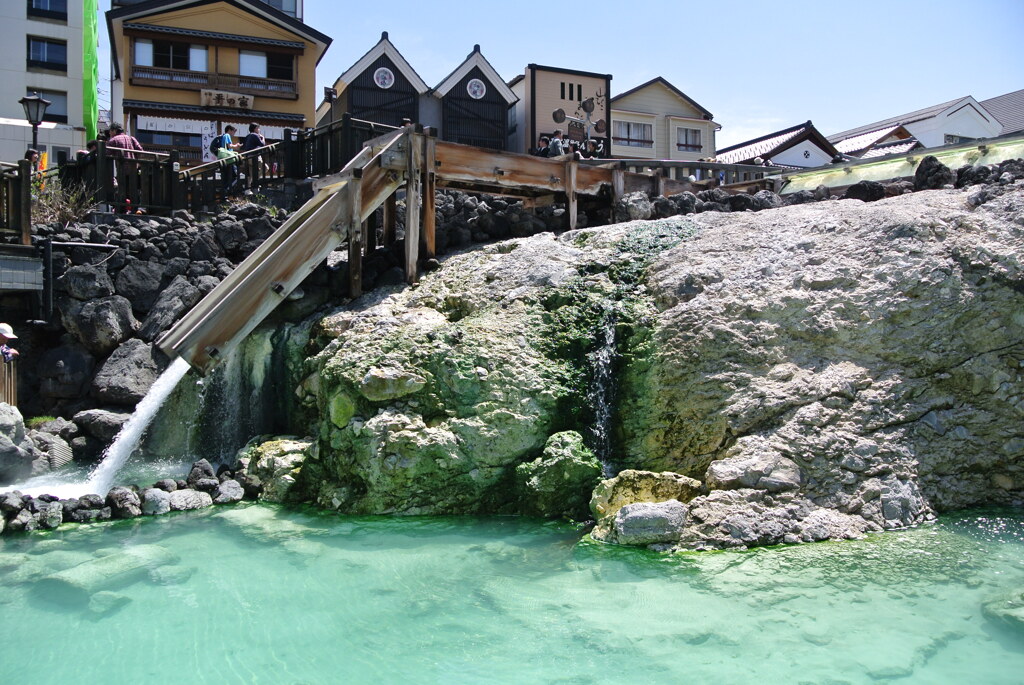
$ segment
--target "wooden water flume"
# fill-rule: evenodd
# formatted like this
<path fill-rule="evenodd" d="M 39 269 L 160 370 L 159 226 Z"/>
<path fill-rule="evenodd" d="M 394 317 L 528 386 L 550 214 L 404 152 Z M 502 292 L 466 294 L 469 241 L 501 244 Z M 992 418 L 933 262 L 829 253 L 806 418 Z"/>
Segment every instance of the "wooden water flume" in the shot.
<path fill-rule="evenodd" d="M 406 194 L 405 274 L 409 283 L 416 282 L 419 258 L 435 256 L 434 190 L 443 187 L 523 198 L 541 205 L 563 198 L 567 204 L 568 228 L 575 228 L 580 197 L 603 197 L 613 203 L 620 195 L 638 190 L 667 194 L 691 188 L 692 184 L 660 176 L 581 164 L 571 157 L 548 159 L 438 141 L 432 130 L 410 125 L 367 142 L 359 154 L 340 172 L 315 181 L 315 195 L 156 343 L 170 357 L 181 357 L 203 375 L 250 333 L 340 244 L 348 241 L 349 286 L 352 296 L 361 294 L 363 252 L 375 238 L 368 233 L 366 222 L 379 206 L 384 206 L 384 238 L 394 237 L 395 193 L 404 186 Z"/>

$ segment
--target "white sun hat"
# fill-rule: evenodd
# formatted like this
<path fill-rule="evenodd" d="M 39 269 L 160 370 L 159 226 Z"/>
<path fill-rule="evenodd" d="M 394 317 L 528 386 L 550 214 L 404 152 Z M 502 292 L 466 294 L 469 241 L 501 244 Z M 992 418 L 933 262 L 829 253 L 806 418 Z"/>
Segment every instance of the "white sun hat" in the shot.
<path fill-rule="evenodd" d="M 5 323 L 0 323 L 0 335 L 6 338 L 11 339 L 17 339 L 17 337 L 14 333 L 12 328 L 9 324 Z"/>

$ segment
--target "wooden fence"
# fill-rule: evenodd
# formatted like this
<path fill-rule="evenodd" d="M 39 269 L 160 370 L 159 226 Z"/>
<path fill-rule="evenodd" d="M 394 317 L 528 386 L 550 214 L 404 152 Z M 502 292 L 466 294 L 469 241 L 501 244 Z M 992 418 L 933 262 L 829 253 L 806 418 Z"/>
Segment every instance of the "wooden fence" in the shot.
<path fill-rule="evenodd" d="M 13 406 L 17 406 L 17 361 L 13 360 L 9 362 L 0 362 L 0 402 L 4 402 Z"/>

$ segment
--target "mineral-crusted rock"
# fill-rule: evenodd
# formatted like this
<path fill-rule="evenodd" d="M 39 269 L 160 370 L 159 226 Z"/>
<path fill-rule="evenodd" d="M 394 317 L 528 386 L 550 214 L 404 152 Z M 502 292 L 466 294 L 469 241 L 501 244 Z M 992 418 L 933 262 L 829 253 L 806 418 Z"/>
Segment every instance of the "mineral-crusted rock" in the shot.
<path fill-rule="evenodd" d="M 679 547 L 685 549 L 719 549 L 817 541 L 828 539 L 861 537 L 866 531 L 879 529 L 862 518 L 819 507 L 807 499 L 788 493 L 774 496 L 759 490 L 742 489 L 713 491 L 706 496 L 697 497 L 688 504 L 686 522 L 677 533 Z"/>
<path fill-rule="evenodd" d="M 601 477 L 601 465 L 591 451 L 584 445 L 582 435 L 573 431 L 565 431 L 551 436 L 545 445 L 542 456 L 531 462 L 520 464 L 515 471 L 517 486 L 522 493 L 522 513 L 548 517 L 563 516 L 579 520 L 586 517 L 591 492 Z"/>
<path fill-rule="evenodd" d="M 800 468 L 800 488 L 787 490 L 819 507 L 861 517 L 876 527 L 899 527 L 927 521 L 933 511 L 1024 501 L 1024 439 L 1019 430 L 1019 411 L 1024 393 L 1021 362 L 1024 333 L 1024 236 L 1013 222 L 1024 194 L 1014 187 L 975 210 L 966 205 L 964 191 L 942 190 L 898 196 L 864 204 L 846 201 L 794 206 L 767 212 L 689 217 L 700 229 L 686 244 L 663 253 L 652 266 L 646 284 L 660 310 L 646 343 L 649 352 L 627 367 L 618 382 L 624 465 L 704 477 L 711 463 L 760 444 Z M 743 534 L 744 545 L 778 536 Z"/>
<path fill-rule="evenodd" d="M 639 503 L 655 503 L 673 500 L 685 504 L 699 495 L 702 488 L 700 481 L 675 473 L 667 472 L 657 473 L 646 471 L 626 469 L 613 478 L 604 480 L 594 489 L 589 508 L 598 522 L 592 534 L 595 539 L 608 539 L 611 534 L 616 515 L 621 508 L 627 505 Z"/>
<path fill-rule="evenodd" d="M 678 541 L 685 524 L 688 506 L 673 499 L 661 502 L 640 502 L 622 506 L 615 515 L 610 540 L 625 545 L 645 545 Z"/>
<path fill-rule="evenodd" d="M 248 462 L 247 474 L 259 479 L 263 489 L 259 496 L 262 500 L 272 502 L 283 502 L 292 499 L 291 491 L 312 447 L 312 443 L 307 440 L 301 440 L 291 436 L 284 436 L 250 444 L 245 448 L 246 458 Z"/>
<path fill-rule="evenodd" d="M 768 440 L 761 436 L 744 436 L 726 454 L 724 459 L 715 461 L 710 464 L 704 481 L 709 489 L 730 489 L 747 488 L 762 489 L 774 492 L 799 489 L 801 482 L 801 474 L 798 465 L 790 459 L 783 456 L 771 446 Z"/>
<path fill-rule="evenodd" d="M 359 391 L 366 399 L 377 402 L 383 402 L 399 398 L 416 392 L 424 387 L 426 381 L 421 375 L 398 368 L 383 368 L 371 367 L 364 377 L 359 386 Z"/>

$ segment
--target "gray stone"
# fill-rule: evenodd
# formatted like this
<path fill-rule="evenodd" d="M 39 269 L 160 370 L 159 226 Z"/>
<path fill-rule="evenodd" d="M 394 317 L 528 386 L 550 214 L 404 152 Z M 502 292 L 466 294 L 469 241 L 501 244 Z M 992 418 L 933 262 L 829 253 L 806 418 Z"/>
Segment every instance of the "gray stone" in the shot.
<path fill-rule="evenodd" d="M 102 402 L 117 405 L 133 407 L 142 399 L 167 365 L 167 358 L 163 353 L 141 340 L 134 338 L 123 342 L 103 364 L 97 372 L 92 383 L 93 394 Z"/>
<path fill-rule="evenodd" d="M 617 221 L 622 221 L 645 220 L 651 218 L 655 208 L 645 192 L 639 192 L 630 193 L 625 195 L 617 201 L 614 210 L 614 216 Z"/>
<path fill-rule="evenodd" d="M 644 502 L 625 505 L 615 515 L 613 531 L 614 538 L 619 544 L 630 545 L 645 545 L 678 541 L 680 533 L 685 523 L 688 507 L 674 499 L 656 503 Z"/>
<path fill-rule="evenodd" d="M 149 488 L 142 491 L 141 504 L 142 513 L 146 515 L 161 515 L 167 513 L 171 510 L 170 497 L 171 499 L 171 493 L 161 489 L 153 488 Z"/>
<path fill-rule="evenodd" d="M 106 442 L 111 442 L 123 426 L 131 417 L 131 412 L 121 412 L 99 409 L 81 411 L 73 417 L 74 422 L 84 431 L 94 438 Z"/>
<path fill-rule="evenodd" d="M 189 489 L 185 489 L 169 493 L 169 501 L 170 509 L 174 511 L 190 510 L 194 510 L 212 506 L 213 501 L 209 493 Z"/>
<path fill-rule="evenodd" d="M 110 507 L 114 518 L 124 519 L 137 517 L 142 515 L 142 504 L 138 494 L 129 488 L 121 486 L 116 486 L 111 488 L 107 495 L 106 502 Z"/>
<path fill-rule="evenodd" d="M 166 330 L 186 312 L 192 308 L 202 297 L 202 291 L 183 276 L 177 275 L 161 293 L 140 326 L 139 337 L 148 342 L 152 341 L 161 333 Z"/>
<path fill-rule="evenodd" d="M 922 160 L 915 171 L 914 178 L 914 190 L 938 189 L 948 184 L 954 184 L 954 173 L 933 155 L 927 155 Z"/>
<path fill-rule="evenodd" d="M 65 291 L 73 298 L 84 301 L 105 297 L 115 294 L 114 285 L 104 266 L 83 265 L 70 267 L 59 280 Z"/>
<path fill-rule="evenodd" d="M 213 500 L 215 504 L 235 503 L 242 500 L 245 494 L 243 486 L 233 479 L 229 479 L 220 483 L 214 494 Z"/>
<path fill-rule="evenodd" d="M 63 521 L 63 505 L 58 501 L 46 503 L 42 505 L 38 514 L 38 520 L 40 528 L 50 530 L 58 528 Z"/>
<path fill-rule="evenodd" d="M 140 326 L 132 312 L 131 302 L 121 296 L 116 295 L 84 302 L 72 300 L 63 302 L 61 308 L 61 316 L 64 327 L 92 354 L 105 356 L 134 334 Z"/>
<path fill-rule="evenodd" d="M 209 461 L 205 459 L 201 459 L 193 464 L 187 477 L 186 481 L 190 487 L 194 487 L 197 482 L 203 479 L 211 479 L 216 481 L 216 473 Z"/>
<path fill-rule="evenodd" d="M 117 294 L 126 298 L 131 304 L 134 311 L 140 315 L 145 315 L 150 309 L 160 295 L 165 269 L 161 264 L 149 261 L 131 260 L 121 269 L 116 278 L 115 284 Z"/>

